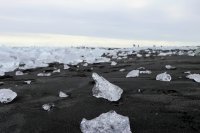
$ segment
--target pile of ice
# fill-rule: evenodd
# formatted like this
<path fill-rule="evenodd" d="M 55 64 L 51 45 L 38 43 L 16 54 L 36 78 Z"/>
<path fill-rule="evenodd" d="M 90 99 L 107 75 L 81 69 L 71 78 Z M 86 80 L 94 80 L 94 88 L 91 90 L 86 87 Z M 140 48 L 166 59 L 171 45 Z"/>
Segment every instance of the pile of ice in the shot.
<path fill-rule="evenodd" d="M 134 77 L 138 77 L 140 72 L 139 70 L 133 70 L 129 72 L 126 76 L 126 78 Z"/>
<path fill-rule="evenodd" d="M 188 76 L 187 74 L 187 78 L 194 80 L 196 82 L 200 83 L 200 74 L 189 74 Z"/>
<path fill-rule="evenodd" d="M 169 73 L 168 75 L 165 71 L 164 73 L 159 74 L 156 76 L 156 80 L 163 81 L 171 81 L 172 78 L 171 77 Z"/>
<path fill-rule="evenodd" d="M 115 111 L 109 111 L 111 112 L 104 113 L 102 114 L 98 117 L 91 120 L 86 120 L 84 117 L 82 120 L 80 126 L 82 133 L 132 133 L 130 127 L 129 119 L 128 117 L 117 114 Z"/>
<path fill-rule="evenodd" d="M 95 81 L 95 85 L 92 90 L 93 94 L 93 96 L 97 97 L 98 98 L 102 98 L 106 99 L 110 101 L 118 101 L 121 97 L 122 92 L 123 94 L 123 90 L 119 87 L 111 83 L 104 78 L 100 76 L 96 73 L 94 73 L 93 72 L 92 77 L 94 80 Z"/>
<path fill-rule="evenodd" d="M 9 89 L 0 89 L 0 102 L 3 103 L 8 103 L 12 101 L 17 97 L 17 93 L 16 93 Z"/>

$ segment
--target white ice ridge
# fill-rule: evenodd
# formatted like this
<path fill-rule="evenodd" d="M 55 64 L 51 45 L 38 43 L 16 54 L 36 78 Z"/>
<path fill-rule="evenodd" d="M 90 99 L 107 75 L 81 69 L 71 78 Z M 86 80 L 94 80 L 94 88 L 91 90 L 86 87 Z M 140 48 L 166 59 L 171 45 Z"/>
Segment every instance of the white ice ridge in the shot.
<path fill-rule="evenodd" d="M 15 99 L 17 97 L 17 93 L 16 93 L 9 89 L 0 89 L 0 102 L 3 103 L 8 103 Z"/>
<path fill-rule="evenodd" d="M 163 48 L 157 47 L 141 47 L 137 48 L 135 47 L 131 48 L 113 49 L 112 50 L 107 48 L 89 48 L 81 47 L 77 48 L 73 47 L 67 48 L 39 47 L 5 47 L 1 46 L 0 49 L 0 76 L 4 76 L 6 72 L 14 71 L 14 70 L 18 68 L 24 70 L 26 69 L 30 69 L 40 67 L 46 67 L 50 64 L 48 63 L 56 62 L 64 64 L 73 65 L 77 65 L 78 63 L 82 63 L 84 62 L 90 64 L 104 62 L 110 62 L 111 58 L 111 57 L 115 57 L 117 59 L 123 59 L 128 57 L 128 55 L 135 54 L 139 57 L 142 56 L 139 54 L 140 50 L 145 50 L 149 48 L 153 50 L 153 51 L 162 49 L 163 50 L 168 50 L 170 51 L 167 53 L 162 53 L 161 51 L 159 55 L 166 55 L 177 54 L 169 50 L 175 49 L 184 50 L 192 49 L 196 49 L 198 47 L 161 47 Z M 190 55 L 194 55 L 194 51 L 191 50 L 191 51 L 185 54 Z M 65 67 L 66 70 L 69 67 Z"/>
<path fill-rule="evenodd" d="M 170 75 L 165 72 L 160 74 L 159 73 L 156 77 L 156 80 L 163 81 L 171 81 L 171 79 L 172 79 Z"/>
<path fill-rule="evenodd" d="M 134 77 L 138 77 L 140 72 L 139 70 L 133 70 L 129 72 L 126 76 L 126 78 Z"/>
<path fill-rule="evenodd" d="M 113 101 L 118 101 L 121 97 L 122 92 L 123 94 L 123 90 L 119 87 L 111 83 L 102 77 L 97 74 L 98 73 L 94 73 L 93 72 L 92 77 L 95 81 L 95 85 L 92 90 L 93 94 L 94 97 L 108 99 L 106 100 Z"/>
<path fill-rule="evenodd" d="M 196 82 L 200 83 L 200 74 L 190 74 L 186 77 L 193 80 Z"/>
<path fill-rule="evenodd" d="M 82 133 L 132 133 L 130 128 L 130 124 L 129 119 L 128 117 L 117 114 L 115 111 L 109 111 L 111 112 L 104 113 L 99 116 L 98 117 L 91 120 L 86 120 L 84 117 L 82 120 L 80 126 Z"/>

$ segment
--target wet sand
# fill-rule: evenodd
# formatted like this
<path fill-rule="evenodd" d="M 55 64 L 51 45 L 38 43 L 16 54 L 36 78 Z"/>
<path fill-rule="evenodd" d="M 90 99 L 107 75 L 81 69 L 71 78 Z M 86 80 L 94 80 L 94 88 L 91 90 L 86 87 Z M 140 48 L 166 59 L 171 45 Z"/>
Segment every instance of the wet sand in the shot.
<path fill-rule="evenodd" d="M 55 63 L 46 68 L 39 68 L 25 71 L 28 75 L 19 76 L 15 76 L 13 72 L 7 74 L 10 76 L 5 76 L 0 78 L 0 82 L 4 82 L 4 85 L 1 85 L 0 88 L 10 88 L 18 94 L 18 96 L 11 104 L 0 104 L 0 133 L 80 133 L 80 123 L 83 118 L 92 119 L 103 113 L 114 110 L 119 114 L 129 117 L 132 132 L 137 133 L 200 133 L 200 84 L 186 78 L 185 71 L 190 71 L 193 73 L 200 73 L 200 57 L 178 56 L 138 58 L 130 55 L 128 59 L 116 60 L 118 64 L 115 66 L 110 66 L 110 63 L 102 63 L 90 65 L 86 67 L 79 65 L 81 67 L 72 66 L 67 70 L 63 70 L 63 65 Z M 124 92 L 119 102 L 110 102 L 104 99 L 98 99 L 92 96 L 92 89 L 94 85 L 94 82 L 91 77 L 93 71 L 122 88 Z M 152 74 L 142 74 L 137 78 L 125 78 L 126 74 L 130 71 L 139 67 L 144 67 L 148 70 L 152 70 Z M 155 80 L 156 75 L 166 71 L 172 76 L 172 82 L 164 82 Z M 44 71 L 49 72 L 53 71 L 54 67 L 61 68 L 61 73 L 54 73 L 49 77 L 38 77 L 37 74 Z M 46 103 L 55 103 L 55 108 L 49 112 L 42 110 L 42 105 Z M 70 95 L 68 98 L 59 98 L 58 95 L 59 91 L 63 91 Z M 177 70 L 166 70 L 164 66 L 169 64 L 176 66 Z M 32 81 L 30 85 L 23 82 L 30 79 Z M 127 70 L 123 72 L 118 71 L 123 68 Z M 142 90 L 139 93 L 138 89 Z"/>

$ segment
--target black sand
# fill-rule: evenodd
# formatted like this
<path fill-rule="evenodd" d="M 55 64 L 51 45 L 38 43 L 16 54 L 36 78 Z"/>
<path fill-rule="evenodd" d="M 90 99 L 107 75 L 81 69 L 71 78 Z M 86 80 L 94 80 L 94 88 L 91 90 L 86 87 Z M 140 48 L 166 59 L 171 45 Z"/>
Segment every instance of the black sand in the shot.
<path fill-rule="evenodd" d="M 0 88 L 11 88 L 12 90 L 17 92 L 18 96 L 11 104 L 0 104 L 0 133 L 80 133 L 80 123 L 83 118 L 92 119 L 103 113 L 113 110 L 122 115 L 129 117 L 132 132 L 137 133 L 200 133 L 200 84 L 185 78 L 186 74 L 183 73 L 186 71 L 200 73 L 200 57 L 176 56 L 162 58 L 158 57 L 141 58 L 131 57 L 128 59 L 120 60 L 116 66 L 110 66 L 110 63 L 105 63 L 90 65 L 87 67 L 75 67 L 75 66 L 68 70 L 61 70 L 61 73 L 56 73 L 49 77 L 37 77 L 36 75 L 44 70 L 48 71 L 52 71 L 54 67 L 59 68 L 63 68 L 62 64 L 51 64 L 51 66 L 47 68 L 40 68 L 27 71 L 29 75 L 19 76 L 14 76 L 14 73 L 10 73 L 9 76 L 1 77 L 0 81 L 4 82 L 4 85 L 1 85 Z M 98 99 L 92 96 L 92 89 L 94 83 L 91 77 L 92 72 L 96 72 L 111 82 L 121 87 L 124 91 L 121 100 L 118 102 L 110 102 L 104 99 Z M 152 70 L 153 73 L 149 75 L 143 74 L 137 78 L 125 78 L 126 74 L 130 71 L 139 67 L 144 67 L 149 70 Z M 172 82 L 163 82 L 155 80 L 156 75 L 166 71 L 172 75 Z M 46 103 L 55 103 L 55 108 L 49 112 L 42 110 L 42 105 Z M 63 99 L 58 97 L 58 91 L 63 91 L 70 95 L 70 97 Z M 168 64 L 178 67 L 176 70 L 166 70 L 164 66 Z M 32 82 L 30 86 L 22 82 L 26 80 L 31 80 Z M 126 68 L 126 72 L 118 72 L 122 68 Z M 142 92 L 137 92 L 139 88 Z M 93 70 L 89 69 L 93 66 Z"/>

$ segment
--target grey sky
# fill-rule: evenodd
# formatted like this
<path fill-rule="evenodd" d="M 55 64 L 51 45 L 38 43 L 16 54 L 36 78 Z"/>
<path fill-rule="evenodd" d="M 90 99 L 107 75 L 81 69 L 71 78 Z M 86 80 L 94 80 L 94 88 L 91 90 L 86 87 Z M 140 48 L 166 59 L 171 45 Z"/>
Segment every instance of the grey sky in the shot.
<path fill-rule="evenodd" d="M 165 41 L 179 41 L 200 42 L 200 0 L 0 0 L 0 33 L 42 33 L 55 34 L 76 35 L 111 38 L 124 39 L 156 40 Z"/>

